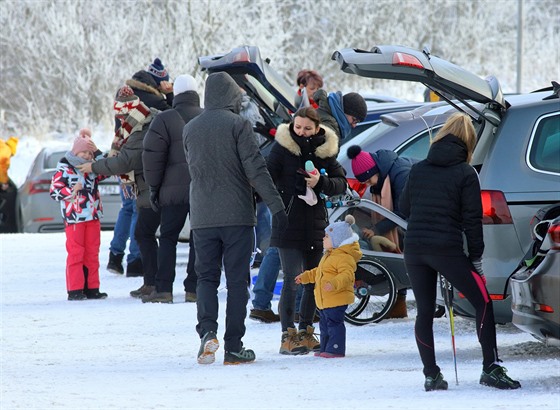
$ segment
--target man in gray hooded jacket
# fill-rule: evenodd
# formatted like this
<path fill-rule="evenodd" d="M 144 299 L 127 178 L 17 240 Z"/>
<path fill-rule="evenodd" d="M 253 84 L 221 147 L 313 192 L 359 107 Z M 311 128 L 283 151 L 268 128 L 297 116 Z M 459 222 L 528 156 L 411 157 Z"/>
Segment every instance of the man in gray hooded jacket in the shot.
<path fill-rule="evenodd" d="M 209 75 L 205 88 L 205 109 L 200 115 L 189 122 L 183 130 L 183 140 L 191 178 L 190 194 L 191 216 L 191 228 L 196 244 L 196 256 L 195 269 L 198 275 L 197 294 L 198 323 L 196 329 L 202 340 L 197 360 L 201 364 L 209 364 L 214 362 L 219 343 L 216 335 L 218 326 L 218 287 L 220 283 L 222 262 L 225 271 L 227 292 L 226 325 L 224 337 L 224 364 L 250 363 L 255 360 L 254 351 L 243 347 L 242 338 L 245 333 L 246 308 L 249 297 L 250 260 L 253 249 L 255 219 L 254 188 L 273 214 L 273 225 L 283 229 L 287 224 L 287 217 L 282 200 L 267 170 L 266 164 L 255 140 L 250 122 L 239 115 L 241 107 L 242 95 L 240 88 L 227 73 L 219 72 Z"/>

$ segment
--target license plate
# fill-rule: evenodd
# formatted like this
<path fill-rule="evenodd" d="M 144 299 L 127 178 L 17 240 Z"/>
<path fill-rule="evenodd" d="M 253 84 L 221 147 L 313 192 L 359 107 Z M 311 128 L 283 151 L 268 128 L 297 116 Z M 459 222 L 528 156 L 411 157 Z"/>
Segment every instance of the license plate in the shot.
<path fill-rule="evenodd" d="M 108 185 L 100 184 L 99 187 L 99 191 L 101 195 L 118 195 L 120 194 L 119 185 Z"/>

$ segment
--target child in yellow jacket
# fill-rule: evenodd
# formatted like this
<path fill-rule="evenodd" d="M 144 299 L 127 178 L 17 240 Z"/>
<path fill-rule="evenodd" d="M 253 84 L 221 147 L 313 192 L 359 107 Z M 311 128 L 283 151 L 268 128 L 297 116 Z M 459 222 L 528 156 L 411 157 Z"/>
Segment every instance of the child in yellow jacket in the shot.
<path fill-rule="evenodd" d="M 347 215 L 344 221 L 332 223 L 325 230 L 325 236 L 323 240 L 324 254 L 317 267 L 303 272 L 294 279 L 299 284 L 315 283 L 314 293 L 316 303 L 320 316 L 320 351 L 314 355 L 325 358 L 337 358 L 345 356 L 346 338 L 346 330 L 344 322 L 344 317 L 348 304 L 354 303 L 354 286 L 357 263 L 362 256 L 358 242 L 359 238 L 351 228 L 355 221 L 353 215 Z"/>

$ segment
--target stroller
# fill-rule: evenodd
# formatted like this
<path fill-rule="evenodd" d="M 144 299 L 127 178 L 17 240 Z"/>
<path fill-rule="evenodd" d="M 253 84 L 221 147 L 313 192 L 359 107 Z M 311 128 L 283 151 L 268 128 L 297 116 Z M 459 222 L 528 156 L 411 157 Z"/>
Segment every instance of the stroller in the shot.
<path fill-rule="evenodd" d="M 370 323 L 377 323 L 385 318 L 395 303 L 398 290 L 411 287 L 406 270 L 402 253 L 394 253 L 395 244 L 378 237 L 364 239 L 360 234 L 363 228 L 371 224 L 372 218 L 387 218 L 395 224 L 401 240 L 407 225 L 405 221 L 387 209 L 367 199 L 361 199 L 355 191 L 350 191 L 344 195 L 328 198 L 326 204 L 329 209 L 329 223 L 344 220 L 345 216 L 349 214 L 353 215 L 357 224 L 353 228 L 360 236 L 360 246 L 363 256 L 358 263 L 355 275 L 355 284 L 354 288 L 355 302 L 348 306 L 345 315 L 345 321 L 351 324 L 360 326 Z"/>

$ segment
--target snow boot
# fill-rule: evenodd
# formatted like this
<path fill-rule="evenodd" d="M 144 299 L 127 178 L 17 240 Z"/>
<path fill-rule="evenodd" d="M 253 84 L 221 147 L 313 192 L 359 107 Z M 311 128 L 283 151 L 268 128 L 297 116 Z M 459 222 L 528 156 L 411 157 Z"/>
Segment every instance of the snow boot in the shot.
<path fill-rule="evenodd" d="M 407 310 L 406 299 L 406 295 L 399 295 L 401 294 L 397 295 L 397 299 L 394 305 L 385 318 L 386 319 L 391 319 L 406 318 L 408 317 Z"/>
<path fill-rule="evenodd" d="M 303 345 L 297 332 L 295 328 L 288 328 L 287 331 L 282 333 L 280 352 L 281 354 L 290 355 L 297 355 L 309 353 L 307 347 Z"/>
<path fill-rule="evenodd" d="M 149 295 L 156 290 L 154 285 L 142 285 L 141 287 L 137 289 L 130 292 L 130 296 L 136 298 L 140 298 L 143 296 Z"/>
<path fill-rule="evenodd" d="M 320 351 L 320 343 L 315 336 L 314 333 L 315 328 L 311 326 L 307 326 L 308 328 L 299 330 L 298 335 L 300 339 L 300 343 L 305 346 L 308 351 Z"/>
<path fill-rule="evenodd" d="M 125 254 L 114 254 L 114 253 L 110 251 L 109 256 L 109 260 L 107 266 L 107 270 L 113 273 L 119 274 L 123 274 L 124 272 L 122 262 L 124 255 Z"/>
<path fill-rule="evenodd" d="M 86 295 L 84 294 L 83 290 L 74 290 L 72 291 L 68 291 L 68 300 L 71 301 L 78 301 L 87 299 Z"/>
<path fill-rule="evenodd" d="M 142 277 L 143 275 L 143 266 L 141 258 L 137 258 L 137 259 L 127 264 L 126 276 L 129 277 Z"/>
<path fill-rule="evenodd" d="M 99 292 L 99 288 L 93 288 L 95 289 L 90 289 L 84 290 L 84 293 L 87 299 L 103 299 L 107 298 L 108 294 L 107 293 Z"/>

